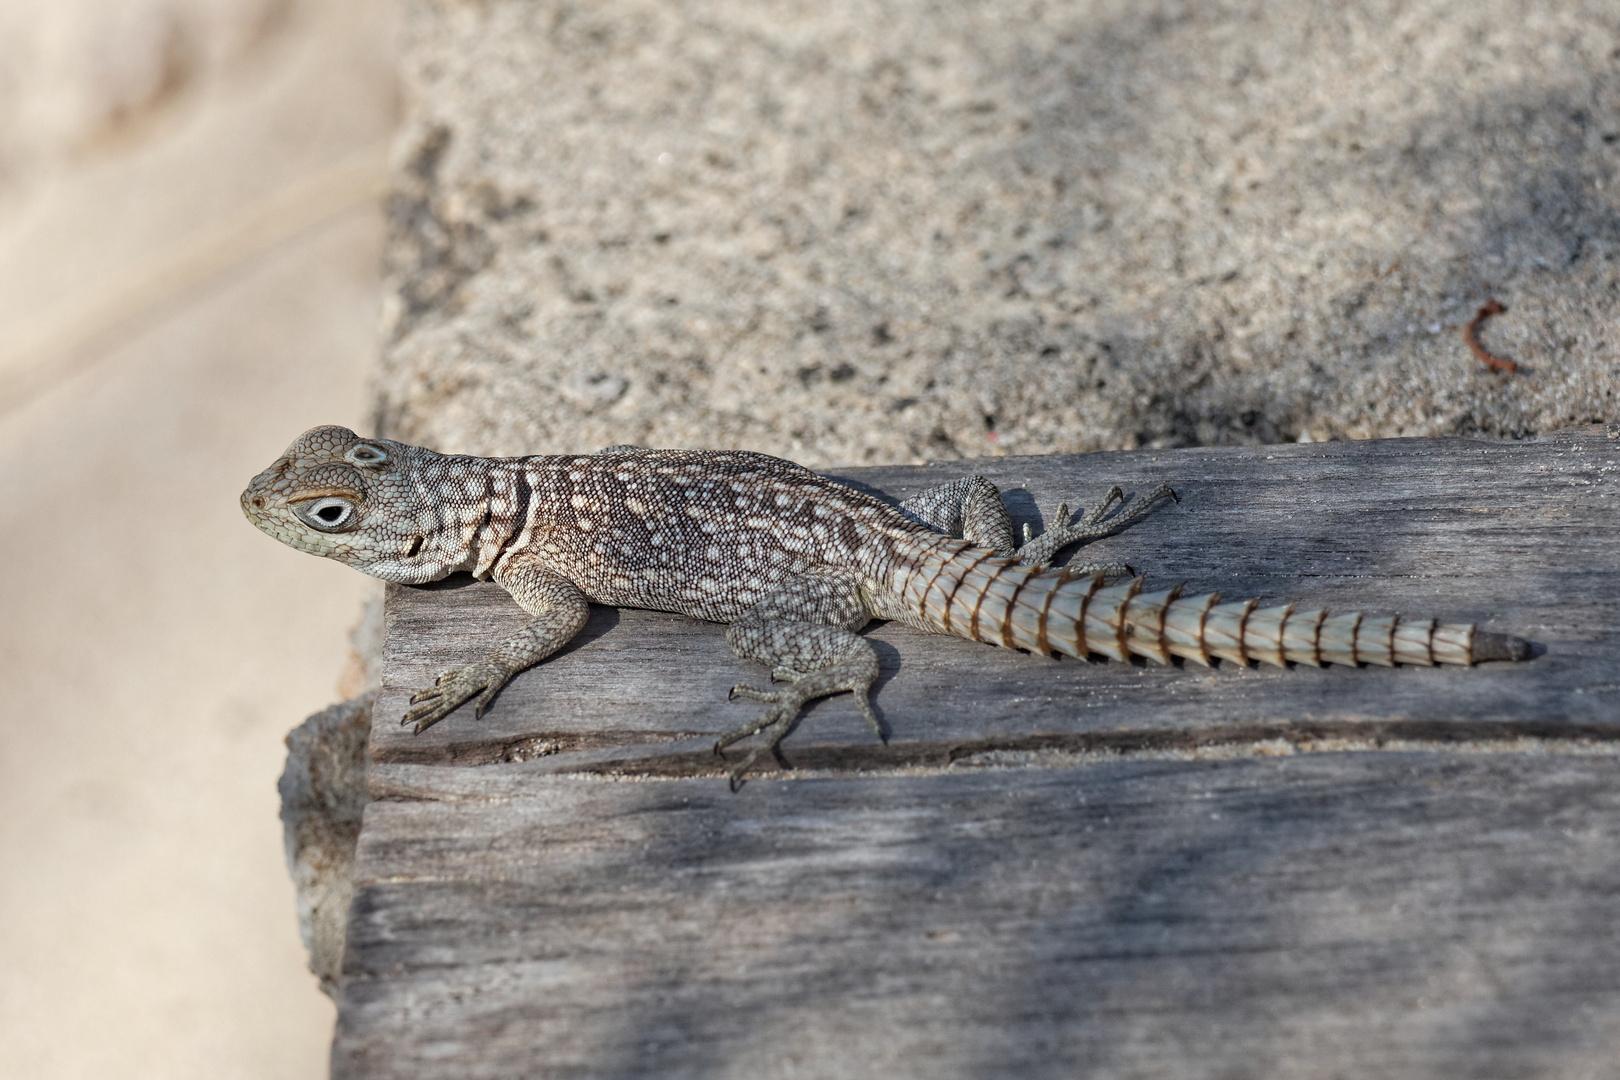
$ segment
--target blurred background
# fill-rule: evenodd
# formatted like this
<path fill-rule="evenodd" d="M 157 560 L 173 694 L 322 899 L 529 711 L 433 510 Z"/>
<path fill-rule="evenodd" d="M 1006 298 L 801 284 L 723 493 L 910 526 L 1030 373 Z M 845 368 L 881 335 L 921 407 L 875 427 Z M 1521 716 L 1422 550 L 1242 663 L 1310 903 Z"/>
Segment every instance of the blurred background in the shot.
<path fill-rule="evenodd" d="M 0 757 L 0 1075 L 11 1077 L 307 1077 L 324 1075 L 334 1010 L 306 969 L 283 852 L 276 788 L 288 727 L 339 697 L 347 630 L 358 615 L 363 579 L 268 542 L 243 521 L 235 501 L 244 484 L 301 431 L 320 422 L 362 425 L 366 376 L 376 343 L 386 146 L 399 111 L 392 54 L 396 14 L 393 0 L 7 0 L 0 8 L 0 580 L 4 581 L 0 658 L 6 690 Z"/>

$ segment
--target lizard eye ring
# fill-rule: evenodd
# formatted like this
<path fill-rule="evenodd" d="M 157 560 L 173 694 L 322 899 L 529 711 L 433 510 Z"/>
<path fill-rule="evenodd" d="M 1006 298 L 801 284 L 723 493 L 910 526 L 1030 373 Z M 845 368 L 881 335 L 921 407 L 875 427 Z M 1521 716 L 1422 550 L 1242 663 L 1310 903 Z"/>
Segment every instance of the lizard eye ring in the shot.
<path fill-rule="evenodd" d="M 292 507 L 293 511 L 303 522 L 320 531 L 331 533 L 348 531 L 358 523 L 358 514 L 356 506 L 351 500 L 336 496 L 326 496 Z"/>
<path fill-rule="evenodd" d="M 345 456 L 346 461 L 359 466 L 374 466 L 384 464 L 388 461 L 388 455 L 384 449 L 372 444 L 360 443 L 349 450 Z"/>

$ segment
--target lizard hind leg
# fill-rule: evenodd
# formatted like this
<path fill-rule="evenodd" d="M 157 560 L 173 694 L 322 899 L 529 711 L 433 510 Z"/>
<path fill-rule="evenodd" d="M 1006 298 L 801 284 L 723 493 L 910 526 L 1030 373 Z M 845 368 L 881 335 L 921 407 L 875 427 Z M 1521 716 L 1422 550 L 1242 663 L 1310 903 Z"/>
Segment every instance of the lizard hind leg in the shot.
<path fill-rule="evenodd" d="M 1022 565 L 1045 569 L 1062 549 L 1089 540 L 1105 537 L 1129 527 L 1165 500 L 1178 500 L 1170 486 L 1161 484 L 1141 499 L 1127 499 L 1119 486 L 1111 487 L 1101 502 L 1070 524 L 1068 504 L 1060 504 L 1046 533 L 1034 538 L 1027 523 L 1024 527 L 1021 546 L 1014 538 L 1011 520 L 999 489 L 985 477 L 971 476 L 922 492 L 901 503 L 901 508 L 918 521 L 941 532 L 960 537 L 1003 556 L 1016 556 Z M 1110 577 L 1133 574 L 1124 563 L 1088 563 L 1070 565 L 1073 576 L 1087 576 L 1100 572 Z"/>
<path fill-rule="evenodd" d="M 1169 485 L 1161 484 L 1141 499 L 1126 499 L 1118 485 L 1110 489 L 1100 503 L 1071 524 L 1067 523 L 1068 504 L 1060 504 L 1054 517 L 1054 525 L 1038 537 L 1030 538 L 1026 525 L 1024 545 L 1016 552 L 1020 562 L 1027 566 L 1046 567 L 1061 550 L 1074 544 L 1111 535 L 1130 526 L 1164 501 L 1180 501 Z M 1088 564 L 1072 566 L 1070 571 L 1077 576 L 1100 572 L 1113 576 L 1116 572 L 1131 573 L 1129 566 L 1115 563 Z"/>
<path fill-rule="evenodd" d="M 727 639 L 737 656 L 767 664 L 774 678 L 786 680 L 786 686 L 767 690 L 745 685 L 733 686 L 730 697 L 766 703 L 769 707 L 753 721 L 720 735 L 714 747 L 717 755 L 736 742 L 757 735 L 763 738 L 730 773 L 733 791 L 762 757 L 773 753 L 793 727 L 802 708 L 814 699 L 846 691 L 853 693 L 857 707 L 879 738 L 886 741 L 880 721 L 870 703 L 870 689 L 878 674 L 877 656 L 869 643 L 854 632 L 871 618 L 854 579 L 839 575 L 818 575 L 794 581 L 756 605 L 728 628 Z"/>

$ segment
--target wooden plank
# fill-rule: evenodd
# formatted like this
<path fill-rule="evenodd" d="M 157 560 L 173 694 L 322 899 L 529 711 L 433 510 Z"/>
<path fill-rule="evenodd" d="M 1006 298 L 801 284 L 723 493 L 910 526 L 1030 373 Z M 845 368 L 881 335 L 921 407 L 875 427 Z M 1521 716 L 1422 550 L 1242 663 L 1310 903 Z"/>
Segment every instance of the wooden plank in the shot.
<path fill-rule="evenodd" d="M 761 674 L 731 657 L 720 628 L 660 613 L 597 611 L 573 648 L 515 680 L 481 724 L 457 715 L 416 739 L 394 726 L 408 689 L 489 646 L 523 618 L 498 589 L 477 583 L 392 591 L 368 806 L 360 841 L 333 1063 L 335 1077 L 1060 1076 L 1602 1076 L 1620 1056 L 1620 665 L 1619 440 L 1589 429 L 1515 445 L 1438 440 L 1000 460 L 850 474 L 897 497 L 976 470 L 1008 489 L 1019 519 L 1117 481 L 1139 490 L 1169 478 L 1183 504 L 1087 551 L 1229 593 L 1472 620 L 1534 638 L 1543 651 L 1531 663 L 1462 670 L 1211 670 L 1049 660 L 887 626 L 872 630 L 886 672 L 877 699 L 895 738 L 879 746 L 844 701 L 822 703 L 787 743 L 792 772 L 729 793 L 706 744 L 744 714 L 723 702 L 724 687 Z M 1297 753 L 1384 745 L 1428 751 Z"/>
<path fill-rule="evenodd" d="M 1183 745 L 1231 739 L 1377 737 L 1498 739 L 1518 735 L 1588 737 L 1620 716 L 1620 542 L 1620 443 L 1604 428 L 1587 428 L 1526 443 L 1408 440 L 1003 459 L 849 471 L 839 476 L 899 498 L 956 476 L 979 472 L 1003 486 L 1018 521 L 1037 521 L 1059 501 L 1095 498 L 1112 482 L 1140 491 L 1163 480 L 1174 483 L 1183 500 L 1116 537 L 1083 548 L 1086 558 L 1123 559 L 1161 581 L 1246 597 L 1468 621 L 1533 638 L 1542 654 L 1530 663 L 1430 669 L 1206 668 L 1055 660 L 885 625 L 870 631 L 883 667 L 875 703 L 891 732 L 891 747 L 877 744 L 848 702 L 836 698 L 816 705 L 783 747 L 787 763 L 856 770 L 943 762 L 969 744 L 974 751 L 1041 746 Z M 764 672 L 731 656 L 720 627 L 662 613 L 594 609 L 588 629 L 566 652 L 515 678 L 480 723 L 459 712 L 419 737 L 396 726 L 410 690 L 478 654 L 523 622 L 521 613 L 497 586 L 462 580 L 427 589 L 395 588 L 389 594 L 383 687 L 373 732 L 376 783 L 388 785 L 393 764 L 469 764 L 537 758 L 546 769 L 612 768 L 661 774 L 713 774 L 717 767 L 704 751 L 713 734 L 741 723 L 754 705 L 724 701 L 733 682 L 760 682 Z"/>
<path fill-rule="evenodd" d="M 1215 762 L 1121 762 L 1078 769 L 954 771 L 921 776 L 841 777 L 752 784 L 734 796 L 712 779 L 643 783 L 440 767 L 438 773 L 504 775 L 488 789 L 468 780 L 455 799 L 373 802 L 365 816 L 333 1066 L 334 1077 L 1075 1077 L 1594 1077 L 1610 1075 L 1620 1052 L 1620 775 L 1616 758 L 1364 753 Z"/>

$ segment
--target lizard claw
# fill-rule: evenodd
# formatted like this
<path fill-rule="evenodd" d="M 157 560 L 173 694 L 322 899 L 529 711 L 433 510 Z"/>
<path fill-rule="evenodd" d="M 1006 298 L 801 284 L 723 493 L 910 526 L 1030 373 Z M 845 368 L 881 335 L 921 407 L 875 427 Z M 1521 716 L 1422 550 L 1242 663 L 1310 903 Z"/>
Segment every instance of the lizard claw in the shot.
<path fill-rule="evenodd" d="M 483 662 L 444 672 L 436 680 L 434 686 L 413 692 L 409 700 L 414 707 L 406 712 L 400 722 L 402 726 L 414 726 L 414 733 L 419 734 L 471 699 L 475 699 L 475 718 L 480 718 L 494 696 L 511 677 L 512 672 L 498 664 Z"/>

